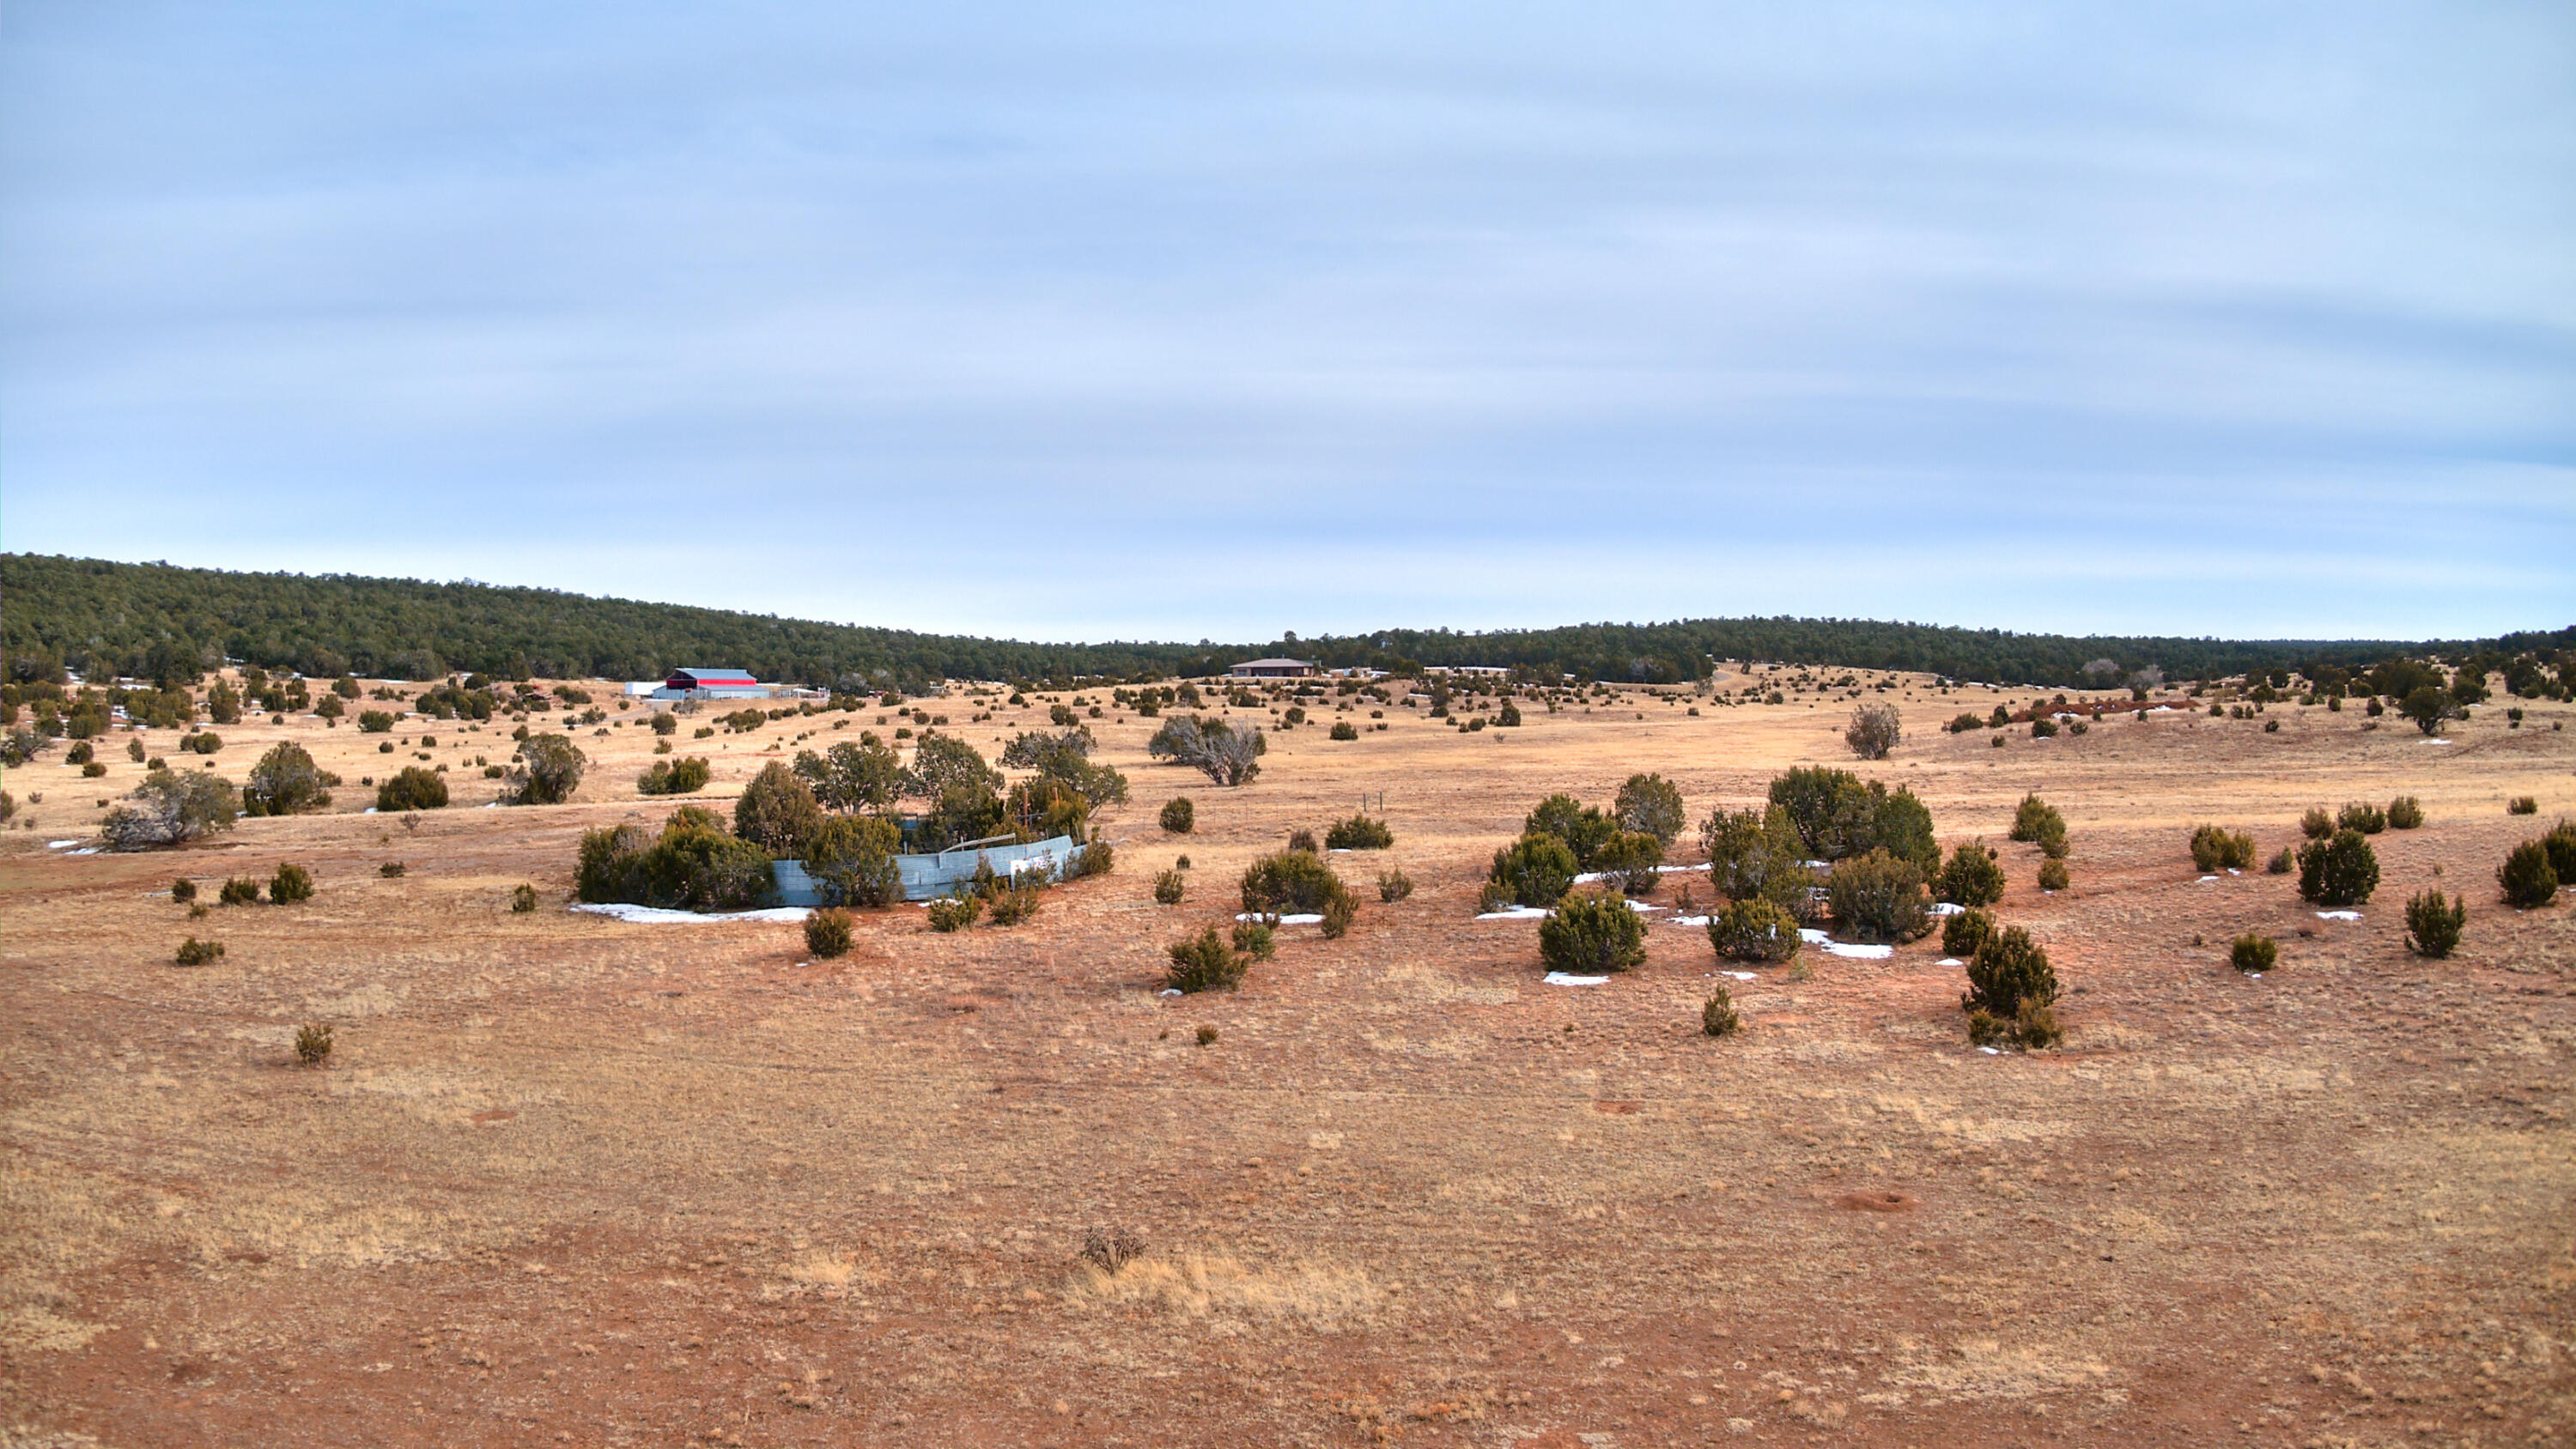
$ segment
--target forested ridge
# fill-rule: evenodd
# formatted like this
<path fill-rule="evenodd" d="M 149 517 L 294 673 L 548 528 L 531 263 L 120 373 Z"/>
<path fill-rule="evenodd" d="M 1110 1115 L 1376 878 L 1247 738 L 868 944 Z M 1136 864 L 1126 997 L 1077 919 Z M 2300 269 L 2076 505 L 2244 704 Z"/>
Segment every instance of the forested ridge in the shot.
<path fill-rule="evenodd" d="M 2558 654 L 2576 646 L 2576 627 L 2468 641 L 2243 640 L 2061 636 L 1865 620 L 1778 618 L 1709 619 L 1480 632 L 1392 629 L 1370 634 L 1220 645 L 1135 642 L 1039 643 L 934 634 L 470 582 L 230 571 L 0 553 L 0 644 L 15 672 L 57 664 L 89 674 L 156 676 L 197 671 L 227 658 L 309 674 L 428 679 L 456 669 L 513 677 L 657 678 L 684 665 L 736 665 L 765 679 L 821 686 L 860 681 L 915 689 L 942 678 L 1033 680 L 1207 673 L 1253 655 L 1288 654 L 1335 666 L 1488 665 L 1622 681 L 1669 682 L 1707 675 L 1712 659 L 1749 659 L 1838 667 L 1918 670 L 1986 682 L 2075 687 L 2154 667 L 2174 679 L 2227 677 L 2253 669 L 2360 666 L 2403 655 Z"/>

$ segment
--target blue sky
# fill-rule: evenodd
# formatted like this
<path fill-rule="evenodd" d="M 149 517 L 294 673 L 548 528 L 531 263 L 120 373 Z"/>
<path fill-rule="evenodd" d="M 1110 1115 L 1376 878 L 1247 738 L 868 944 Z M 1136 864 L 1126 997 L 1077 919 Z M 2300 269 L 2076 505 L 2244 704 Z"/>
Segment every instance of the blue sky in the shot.
<path fill-rule="evenodd" d="M 1727 614 L 1835 614 L 2070 632 L 2452 637 L 2576 621 L 2576 10 L 2547 4 L 1634 6 L 108 5 L 19 0 L 0 13 L 0 547 L 221 566 L 478 578 L 890 625 L 1044 638 L 1263 638 L 1409 625 L 1471 628 Z"/>

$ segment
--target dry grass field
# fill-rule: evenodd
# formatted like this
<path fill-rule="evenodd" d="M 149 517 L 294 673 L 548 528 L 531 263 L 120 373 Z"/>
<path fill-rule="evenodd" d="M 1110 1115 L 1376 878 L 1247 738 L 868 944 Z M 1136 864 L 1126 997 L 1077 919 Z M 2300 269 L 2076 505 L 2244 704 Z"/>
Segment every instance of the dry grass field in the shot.
<path fill-rule="evenodd" d="M 653 738 L 614 707 L 577 804 L 488 810 L 509 727 L 405 720 L 389 738 L 304 718 L 218 727 L 228 776 L 288 736 L 347 778 L 332 814 L 251 821 L 198 847 L 146 855 L 72 853 L 141 770 L 110 735 L 101 780 L 47 757 L 7 774 L 30 828 L 0 835 L 0 1422 L 5 1445 L 1333 1445 L 2000 1444 L 2529 1445 L 2576 1443 L 2576 936 L 2569 901 L 2521 915 L 2495 902 L 2505 850 L 2576 807 L 2575 709 L 2539 703 L 2518 731 L 2492 706 L 2433 745 L 2402 721 L 2276 704 L 2260 722 L 2114 715 L 2081 737 L 1939 733 L 1949 716 L 2033 692 L 1937 694 L 1918 677 L 1896 694 L 1908 736 L 1886 762 L 1850 761 L 1843 694 L 1734 708 L 1640 692 L 1469 735 L 1398 707 L 1388 730 L 1332 743 L 1319 721 L 1275 737 L 1259 780 L 1233 791 L 1144 757 L 1152 720 L 1093 722 L 1136 799 L 1104 819 L 1118 869 L 1053 891 L 1034 922 L 938 936 L 915 907 L 863 913 L 852 954 L 816 964 L 791 923 L 627 924 L 565 909 L 580 831 L 672 807 L 632 792 Z M 1593 989 L 1543 985 L 1532 922 L 1472 920 L 1486 859 L 1551 790 L 1604 804 L 1631 771 L 1670 776 L 1698 819 L 1800 762 L 1838 763 L 1919 793 L 1948 844 L 1980 835 L 2004 847 L 2004 920 L 2029 926 L 2066 982 L 2062 1050 L 1995 1056 L 1970 1047 L 1937 936 L 1871 961 L 1812 952 L 1732 986 L 1747 1029 L 1717 1041 L 1698 1026 L 1718 965 L 1702 932 L 1656 921 L 1646 967 Z M 1296 927 L 1233 995 L 1159 996 L 1164 944 L 1226 915 L 1247 862 L 1353 808 L 1383 791 L 1393 850 L 1328 857 L 1366 902 L 1344 940 Z M 2296 838 L 2302 809 L 2416 794 L 2428 825 L 2374 837 L 2384 876 L 2359 923 L 2320 921 L 2282 876 L 2198 878 L 2184 839 L 2203 820 L 2251 829 L 2264 857 Z M 874 708 L 694 741 L 727 798 L 764 762 L 875 726 Z M 289 860 L 313 871 L 315 900 L 186 914 L 170 881 L 266 875 Z M 2419 961 L 2400 944 L 2405 897 L 2437 882 L 2466 896 L 2471 920 L 2456 960 Z M 2072 887 L 2042 896 L 2035 849 L 2002 842 L 2016 801 L 2037 788 L 2070 822 Z M 453 766 L 454 805 L 410 819 L 357 812 L 416 751 Z M 2281 938 L 2279 969 L 2249 980 L 2224 953 L 2250 927 Z M 1094 1230 L 1137 1234 L 1147 1251 L 1112 1274 L 1084 1261 Z M 959 732 L 983 748 L 1046 717 L 1036 697 Z M 335 1028 L 328 1067 L 299 1068 L 290 1043 L 305 1021 Z M 1166 837 L 1155 808 L 1178 793 L 1198 802 L 1197 833 Z M 1191 855 L 1185 902 L 1153 904 L 1154 873 Z M 1390 907 L 1370 887 L 1389 862 L 1420 884 Z M 224 941 L 218 963 L 172 964 L 190 933 Z"/>

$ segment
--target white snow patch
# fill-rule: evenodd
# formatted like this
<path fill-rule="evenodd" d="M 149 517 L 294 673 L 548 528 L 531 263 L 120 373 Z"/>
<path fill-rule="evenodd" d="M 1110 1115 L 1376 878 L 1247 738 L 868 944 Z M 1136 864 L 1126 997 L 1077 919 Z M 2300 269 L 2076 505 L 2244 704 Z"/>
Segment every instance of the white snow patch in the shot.
<path fill-rule="evenodd" d="M 69 854 L 75 856 L 86 856 L 99 854 L 102 847 L 90 846 L 71 850 Z"/>
<path fill-rule="evenodd" d="M 378 807 L 366 807 L 361 814 L 371 815 L 379 813 Z"/>
<path fill-rule="evenodd" d="M 1860 959 L 1885 959 L 1892 956 L 1893 947 L 1889 945 L 1858 945 L 1833 942 L 1824 931 L 1812 928 L 1800 928 L 1801 942 L 1819 947 L 1829 954 L 1841 957 Z"/>
<path fill-rule="evenodd" d="M 1938 902 L 1930 907 L 1930 914 L 1943 917 L 1963 914 L 1966 908 L 1956 903 L 1946 902 Z"/>
<path fill-rule="evenodd" d="M 1980 1047 L 1979 1050 L 1985 1054 L 1992 1055 L 2001 1055 L 2000 1049 L 1995 1048 L 1990 1047 Z"/>
<path fill-rule="evenodd" d="M 2355 910 L 2329 910 L 2316 912 L 2317 918 L 2323 920 L 2355 922 L 2363 919 L 2362 913 Z"/>
<path fill-rule="evenodd" d="M 1608 976 L 1583 976 L 1551 971 L 1544 978 L 1545 984 L 1561 986 L 1597 986 L 1607 984 Z"/>
<path fill-rule="evenodd" d="M 1474 919 L 1481 920 L 1500 920 L 1543 919 L 1552 913 L 1544 908 L 1521 906 L 1512 906 L 1499 911 L 1480 914 Z"/>
<path fill-rule="evenodd" d="M 1704 915 L 1700 916 L 1678 916 L 1671 918 L 1670 923 L 1685 927 L 1704 928 L 1711 924 L 1713 917 Z"/>
<path fill-rule="evenodd" d="M 1320 924 L 1323 918 L 1320 913 L 1293 913 L 1280 915 L 1275 924 L 1282 925 Z M 1241 922 L 1261 922 L 1266 918 L 1254 913 L 1240 913 L 1235 919 Z"/>
<path fill-rule="evenodd" d="M 1174 997 L 1181 996 L 1185 993 L 1176 988 L 1165 988 L 1158 994 L 1165 997 Z"/>
<path fill-rule="evenodd" d="M 56 850 L 72 848 L 80 843 L 76 838 L 57 841 L 51 841 L 47 843 L 47 848 Z"/>
<path fill-rule="evenodd" d="M 1652 904 L 1629 898 L 1626 903 L 1632 911 L 1640 913 L 1665 910 L 1669 908 L 1659 905 Z"/>
<path fill-rule="evenodd" d="M 1758 979 L 1757 973 L 1746 971 L 1736 971 L 1728 970 L 1717 973 L 1739 981 L 1752 981 Z"/>
<path fill-rule="evenodd" d="M 1684 873 L 1711 869 L 1709 863 L 1703 862 L 1698 864 L 1678 865 L 1663 865 L 1655 868 L 1657 873 L 1664 874 Z"/>
<path fill-rule="evenodd" d="M 2432 738 L 2422 742 L 2428 745 L 2449 745 L 2453 742 L 2445 738 Z"/>
<path fill-rule="evenodd" d="M 730 921 L 800 922 L 811 916 L 811 909 L 803 907 L 785 907 L 745 911 L 704 913 L 652 907 L 628 903 L 586 903 L 572 905 L 572 911 L 608 916 L 631 923 L 660 924 L 706 923 Z"/>
<path fill-rule="evenodd" d="M 1945 957 L 1936 964 L 1943 967 L 1953 967 L 1962 966 L 1966 963 L 1962 959 L 1954 957 Z"/>
<path fill-rule="evenodd" d="M 2220 876 L 2212 874 L 2200 877 L 2197 883 L 2211 883 L 2221 880 Z"/>

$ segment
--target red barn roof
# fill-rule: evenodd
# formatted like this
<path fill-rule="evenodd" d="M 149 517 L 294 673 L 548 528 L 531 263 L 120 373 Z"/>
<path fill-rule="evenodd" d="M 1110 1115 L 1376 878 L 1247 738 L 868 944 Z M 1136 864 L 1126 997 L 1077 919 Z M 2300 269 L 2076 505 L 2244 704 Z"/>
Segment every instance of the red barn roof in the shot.
<path fill-rule="evenodd" d="M 666 683 L 670 688 L 755 687 L 758 682 L 748 673 L 737 669 L 721 668 L 687 668 L 674 671 Z"/>

